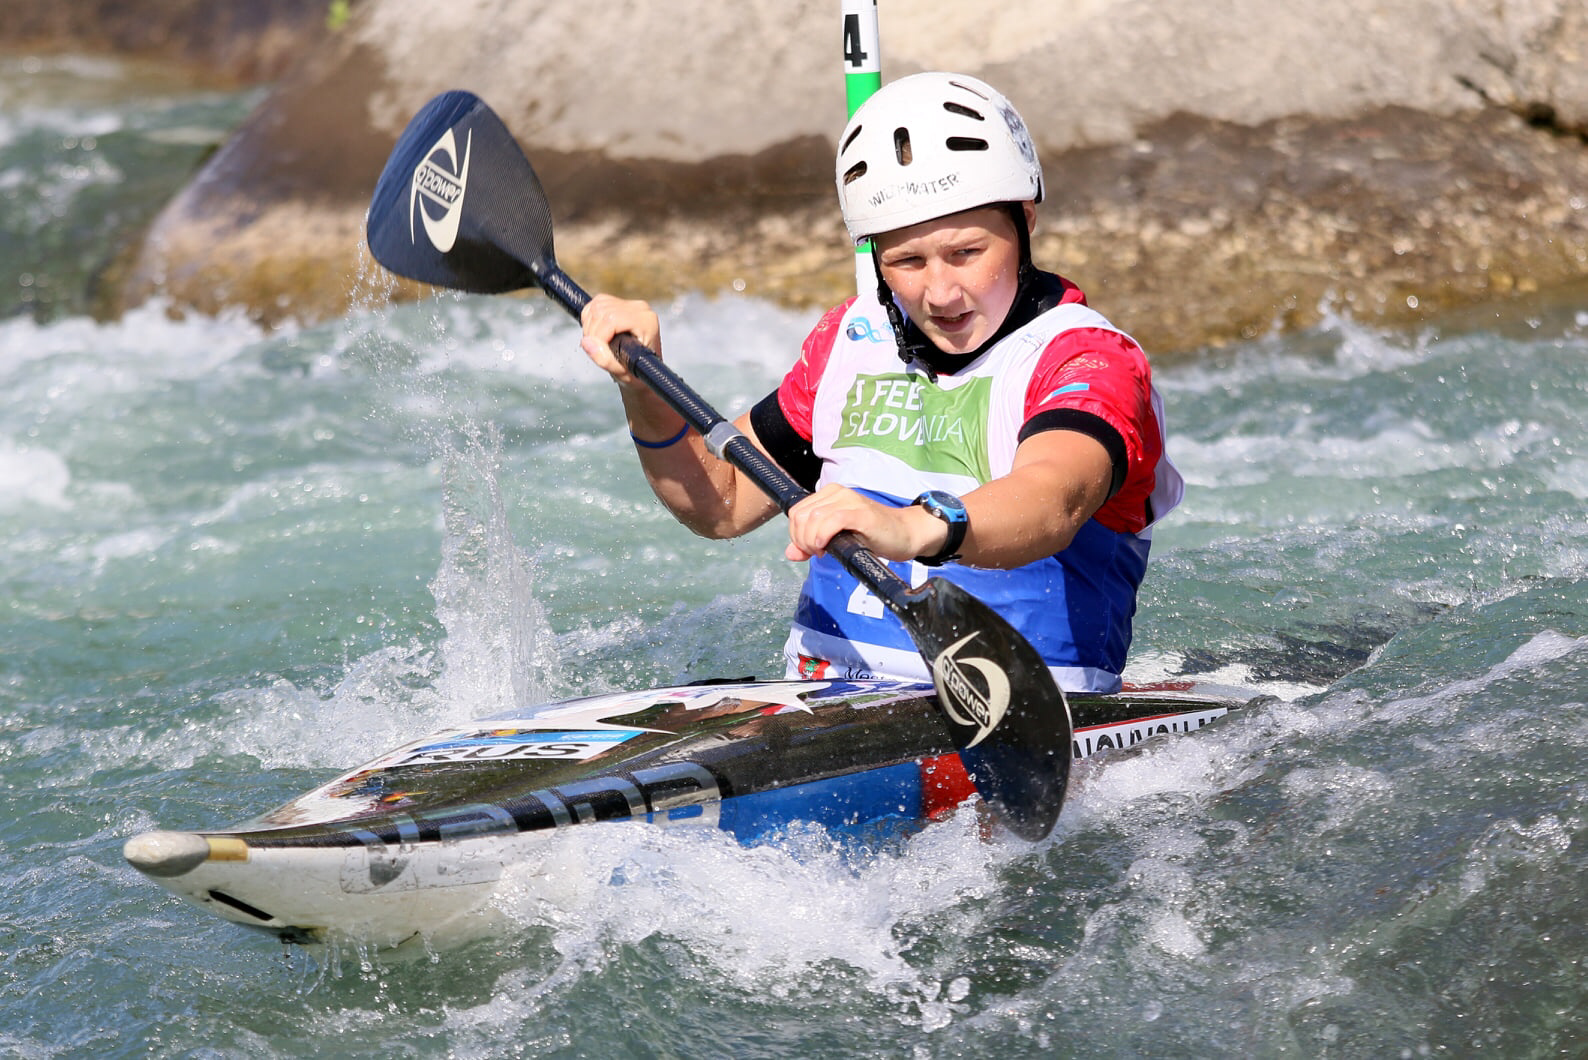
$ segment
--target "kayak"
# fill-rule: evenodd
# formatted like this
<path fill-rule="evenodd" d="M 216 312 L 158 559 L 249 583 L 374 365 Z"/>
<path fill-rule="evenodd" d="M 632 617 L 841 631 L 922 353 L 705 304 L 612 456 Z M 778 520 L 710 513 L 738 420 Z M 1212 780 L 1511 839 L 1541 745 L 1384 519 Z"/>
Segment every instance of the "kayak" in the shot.
<path fill-rule="evenodd" d="M 194 905 L 235 923 L 303 945 L 345 939 L 382 949 L 414 942 L 433 947 L 489 931 L 491 896 L 507 871 L 555 856 L 552 839 L 589 825 L 718 828 L 745 844 L 773 842 L 793 828 L 815 827 L 864 842 L 910 832 L 950 815 L 977 794 L 942 720 L 932 685 L 883 680 L 802 680 L 711 683 L 600 695 L 531 706 L 444 729 L 403 745 L 241 825 L 216 831 L 143 833 L 126 841 L 123 855 L 141 873 Z M 1186 683 L 1131 687 L 1115 695 L 1070 695 L 1074 758 L 1130 747 L 1155 736 L 1195 731 L 1244 704 L 1240 698 L 1203 692 Z"/>

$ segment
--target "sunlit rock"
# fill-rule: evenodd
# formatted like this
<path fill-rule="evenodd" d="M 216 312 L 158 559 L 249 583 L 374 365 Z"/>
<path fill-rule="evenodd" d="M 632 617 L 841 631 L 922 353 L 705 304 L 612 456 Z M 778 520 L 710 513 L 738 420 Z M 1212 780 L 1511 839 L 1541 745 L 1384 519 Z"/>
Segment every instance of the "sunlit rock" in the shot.
<path fill-rule="evenodd" d="M 974 6 L 951 0 L 880 5 L 886 77 L 928 68 L 960 68 L 996 83 L 1023 109 L 1044 154 L 1052 193 L 1041 214 L 1038 252 L 1151 347 L 1175 349 L 1309 323 L 1329 303 L 1366 318 L 1396 319 L 1523 290 L 1553 288 L 1588 276 L 1588 63 L 1588 18 L 1579 4 L 1525 0 L 1496 5 L 1457 0 L 1194 6 L 1155 0 L 1091 0 L 1058 8 L 1038 0 Z M 828 0 L 753 0 L 705 9 L 683 0 L 620 0 L 577 8 L 520 0 L 364 0 L 304 58 L 156 222 L 126 276 L 124 303 L 158 292 L 203 311 L 242 302 L 263 318 L 320 316 L 393 291 L 358 249 L 367 196 L 400 127 L 432 94 L 451 87 L 475 90 L 502 114 L 540 170 L 558 220 L 559 258 L 585 285 L 656 298 L 685 288 L 734 289 L 803 305 L 833 300 L 850 287 L 853 274 L 831 188 L 830 151 L 845 118 L 837 5 Z"/>

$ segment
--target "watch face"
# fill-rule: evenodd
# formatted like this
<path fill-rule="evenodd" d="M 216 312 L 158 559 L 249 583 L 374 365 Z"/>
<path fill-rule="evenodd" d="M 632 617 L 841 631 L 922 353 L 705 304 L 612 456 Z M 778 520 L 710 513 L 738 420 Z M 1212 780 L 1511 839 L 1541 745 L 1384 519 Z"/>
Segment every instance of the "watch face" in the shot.
<path fill-rule="evenodd" d="M 922 494 L 918 501 L 932 513 L 953 522 L 963 521 L 967 519 L 967 511 L 962 501 L 952 494 L 938 490 L 931 490 Z"/>

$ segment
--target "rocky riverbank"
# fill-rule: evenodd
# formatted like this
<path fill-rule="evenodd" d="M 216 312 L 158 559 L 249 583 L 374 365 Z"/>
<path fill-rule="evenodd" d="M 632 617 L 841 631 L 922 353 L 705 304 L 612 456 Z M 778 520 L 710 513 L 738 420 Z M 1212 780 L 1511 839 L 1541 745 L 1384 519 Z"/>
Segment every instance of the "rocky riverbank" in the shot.
<path fill-rule="evenodd" d="M 1156 0 L 1090 0 L 1056 20 L 1040 0 L 1015 0 L 974 16 L 953 0 L 884 1 L 881 14 L 886 77 L 933 67 L 961 68 L 998 84 L 1023 109 L 1042 150 L 1051 190 L 1036 243 L 1040 260 L 1077 280 L 1103 309 L 1157 351 L 1182 350 L 1311 322 L 1330 305 L 1365 320 L 1399 321 L 1436 310 L 1568 287 L 1588 277 L 1588 28 L 1581 4 L 1531 0 L 1496 5 L 1409 0 L 1391 12 L 1364 0 L 1324 0 L 1296 13 L 1245 0 L 1209 12 Z M 831 186 L 830 154 L 843 117 L 837 5 L 827 0 L 749 0 L 705 13 L 683 0 L 616 0 L 579 14 L 528 0 L 460 0 L 443 8 L 413 0 L 251 5 L 252 20 L 179 0 L 105 0 L 106 20 L 69 17 L 43 0 L 15 0 L 0 46 L 112 49 L 206 65 L 231 78 L 268 77 L 275 90 L 128 252 L 115 289 L 122 306 L 158 293 L 203 312 L 241 303 L 262 319 L 325 317 L 357 299 L 411 296 L 368 262 L 359 245 L 368 194 L 401 125 L 434 92 L 457 86 L 480 92 L 503 115 L 537 165 L 557 215 L 559 259 L 586 285 L 654 298 L 687 289 L 740 290 L 800 306 L 835 301 L 853 282 Z"/>

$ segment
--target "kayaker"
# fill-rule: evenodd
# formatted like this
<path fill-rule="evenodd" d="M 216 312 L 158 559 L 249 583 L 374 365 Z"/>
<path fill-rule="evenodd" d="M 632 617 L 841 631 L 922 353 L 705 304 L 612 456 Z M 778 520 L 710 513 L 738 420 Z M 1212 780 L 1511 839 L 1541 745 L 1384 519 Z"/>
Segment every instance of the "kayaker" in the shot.
<path fill-rule="evenodd" d="M 1165 456 L 1162 409 L 1143 350 L 1092 308 L 1075 284 L 1032 264 L 1031 235 L 1045 186 L 1037 153 L 1022 118 L 1001 94 L 976 78 L 934 71 L 883 86 L 852 118 L 839 141 L 837 191 L 848 232 L 857 244 L 870 238 L 878 288 L 827 311 L 804 342 L 801 356 L 777 389 L 734 422 L 813 495 L 790 510 L 787 558 L 810 563 L 786 647 L 789 676 L 928 678 L 917 649 L 894 617 L 823 549 L 834 533 L 848 528 L 915 582 L 934 572 L 963 585 L 1000 612 L 1035 645 L 1065 690 L 1111 692 L 1119 689 L 1153 525 L 1181 500 L 1183 481 Z M 640 460 L 654 492 L 687 527 L 711 539 L 743 535 L 779 513 L 775 503 L 733 466 L 712 457 L 678 414 L 621 366 L 609 344 L 625 330 L 660 352 L 660 322 L 649 304 L 600 294 L 583 312 L 583 351 L 617 381 Z"/>

